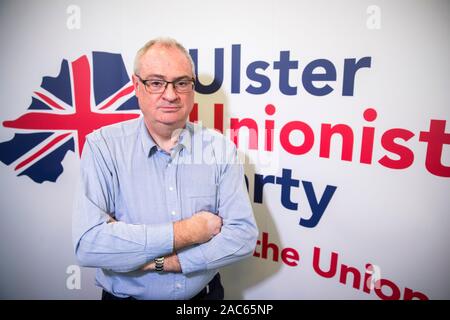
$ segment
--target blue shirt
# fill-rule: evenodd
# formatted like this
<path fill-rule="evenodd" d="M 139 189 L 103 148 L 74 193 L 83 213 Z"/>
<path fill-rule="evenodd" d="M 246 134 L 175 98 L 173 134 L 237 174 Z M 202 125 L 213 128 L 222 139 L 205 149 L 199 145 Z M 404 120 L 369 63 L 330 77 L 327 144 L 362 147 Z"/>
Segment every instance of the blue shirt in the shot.
<path fill-rule="evenodd" d="M 137 119 L 102 128 L 87 136 L 81 160 L 81 175 L 73 215 L 73 238 L 76 255 L 82 266 L 97 267 L 96 283 L 107 291 L 119 297 L 131 296 L 140 299 L 189 299 L 203 289 L 221 267 L 237 261 L 251 255 L 254 249 L 258 232 L 244 180 L 243 166 L 239 162 L 235 146 L 222 135 L 210 130 L 188 122 L 180 135 L 176 145 L 169 154 L 155 144 L 141 117 Z M 223 220 L 221 232 L 206 243 L 181 249 L 177 253 L 183 273 L 160 273 L 149 271 L 139 271 L 140 267 L 158 257 L 173 253 L 173 222 L 191 217 L 195 213 L 203 210 L 219 214 Z M 117 222 L 108 224 L 111 215 Z"/>

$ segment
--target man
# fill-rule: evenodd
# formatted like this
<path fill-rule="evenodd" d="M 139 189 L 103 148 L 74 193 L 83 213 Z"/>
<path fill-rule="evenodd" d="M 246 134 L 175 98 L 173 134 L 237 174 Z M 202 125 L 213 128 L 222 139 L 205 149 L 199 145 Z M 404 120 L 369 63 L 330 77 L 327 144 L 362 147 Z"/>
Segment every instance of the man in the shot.
<path fill-rule="evenodd" d="M 244 182 L 243 167 L 238 162 L 235 146 L 217 132 L 187 122 L 188 116 L 193 107 L 195 73 L 193 61 L 184 47 L 173 39 L 156 39 L 147 43 L 136 55 L 133 83 L 143 117 L 100 129 L 87 136 L 81 161 L 81 181 L 73 215 L 73 235 L 76 255 L 82 266 L 97 267 L 96 284 L 103 288 L 102 299 L 223 299 L 223 290 L 217 269 L 249 256 L 253 252 L 258 232 Z"/>

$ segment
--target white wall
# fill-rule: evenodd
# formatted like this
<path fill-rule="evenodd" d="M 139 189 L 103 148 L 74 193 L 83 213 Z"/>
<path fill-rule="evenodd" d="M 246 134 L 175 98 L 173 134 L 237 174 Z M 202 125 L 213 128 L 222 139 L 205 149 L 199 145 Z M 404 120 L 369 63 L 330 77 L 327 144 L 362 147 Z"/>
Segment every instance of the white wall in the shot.
<path fill-rule="evenodd" d="M 302 182 L 291 189 L 290 200 L 299 204 L 296 210 L 286 209 L 281 203 L 281 185 L 265 184 L 262 203 L 252 203 L 260 230 L 269 234 L 269 241 L 281 248 L 293 248 L 301 255 L 297 266 L 288 266 L 279 259 L 274 263 L 270 249 L 268 259 L 253 257 L 222 270 L 227 298 L 232 299 L 375 299 L 398 294 L 403 300 L 405 288 L 420 292 L 432 299 L 450 299 L 448 234 L 450 219 L 448 214 L 450 185 L 448 178 L 431 173 L 426 167 L 427 143 L 419 141 L 420 132 L 429 130 L 431 120 L 447 121 L 449 117 L 449 47 L 450 6 L 448 1 L 276 1 L 272 0 L 244 1 L 1 1 L 0 8 L 0 37 L 2 45 L 0 64 L 0 121 L 13 120 L 27 112 L 34 91 L 38 89 L 44 76 L 57 76 L 63 58 L 70 62 L 93 51 L 121 53 L 130 75 L 135 52 L 149 39 L 159 36 L 173 36 L 190 49 L 198 49 L 200 80 L 206 84 L 214 77 L 214 49 L 223 47 L 225 60 L 224 83 L 214 94 L 197 94 L 200 118 L 206 126 L 213 126 L 213 103 L 223 103 L 225 108 L 224 127 L 229 128 L 231 118 L 250 118 L 257 121 L 262 139 L 266 119 L 275 121 L 275 152 L 264 151 L 261 140 L 258 151 L 246 150 L 244 136 L 240 137 L 240 147 L 245 160 L 267 157 L 269 165 L 260 162 L 245 164 L 250 184 L 250 198 L 254 199 L 255 174 L 281 176 L 283 168 L 292 170 L 292 179 L 311 182 L 319 200 L 327 185 L 337 187 L 319 223 L 311 229 L 299 225 L 300 218 L 307 219 L 312 215 Z M 69 290 L 66 285 L 68 267 L 76 264 L 71 245 L 71 210 L 79 164 L 78 153 L 68 152 L 62 163 L 64 170 L 56 182 L 35 183 L 27 176 L 18 176 L 13 165 L 0 164 L 1 189 L 0 299 L 98 299 L 101 291 L 94 286 L 94 270 L 82 268 L 81 288 Z M 308 63 L 317 59 L 328 59 L 337 69 L 337 80 L 328 82 L 334 90 L 326 96 L 315 96 L 306 91 L 302 83 L 302 73 Z M 392 128 L 403 128 L 414 133 L 410 141 L 394 140 L 410 149 L 414 156 L 412 164 L 404 169 L 389 169 L 378 162 L 385 154 L 397 161 L 399 157 L 386 151 L 380 142 L 384 133 Z M 320 156 L 321 124 L 347 124 L 354 132 L 353 161 L 341 161 L 340 138 L 333 139 L 330 158 Z M 294 155 L 281 148 L 280 131 L 289 121 L 301 121 L 311 127 L 315 138 L 312 150 L 302 155 Z M 364 279 L 359 282 L 360 289 L 352 288 L 352 276 L 345 285 L 338 280 L 341 264 L 356 268 L 364 276 L 366 263 L 376 264 L 376 278 L 383 278 L 381 291 L 367 293 L 362 290 Z M 342 96 L 344 59 L 371 57 L 371 67 L 356 72 L 354 95 Z M 298 68 L 289 72 L 290 86 L 297 87 L 297 95 L 283 95 L 278 86 L 280 72 L 274 69 L 274 62 L 280 59 L 280 51 L 289 51 L 291 61 L 298 61 Z M 254 61 L 267 61 L 268 69 L 257 71 L 270 79 L 271 87 L 265 94 L 256 95 L 244 91 L 250 85 L 259 86 L 245 75 L 247 66 Z M 363 126 L 375 128 L 372 164 L 359 163 Z M 313 253 L 315 246 L 321 250 L 320 267 L 327 271 L 332 251 L 338 254 L 338 273 L 329 279 L 321 276 L 313 269 Z M 231 84 L 232 45 L 241 45 L 240 94 L 232 93 Z M 66 13 L 71 4 L 80 9 L 80 28 L 68 29 L 67 24 L 74 26 L 73 12 Z M 17 131 L 1 125 L 0 142 L 10 140 Z M 370 107 L 377 111 L 377 118 L 372 123 L 363 119 L 363 112 Z M 448 140 L 440 158 L 443 165 L 450 165 Z M 303 135 L 295 130 L 290 137 L 293 145 L 302 145 Z M 267 103 L 276 106 L 276 113 L 271 117 L 264 112 Z M 319 88 L 326 83 L 314 82 Z"/>

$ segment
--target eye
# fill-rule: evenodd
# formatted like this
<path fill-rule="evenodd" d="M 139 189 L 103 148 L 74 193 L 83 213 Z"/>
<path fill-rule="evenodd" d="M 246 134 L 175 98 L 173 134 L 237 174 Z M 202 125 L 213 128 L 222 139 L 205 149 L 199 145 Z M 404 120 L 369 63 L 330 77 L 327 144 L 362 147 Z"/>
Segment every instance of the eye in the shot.
<path fill-rule="evenodd" d="M 185 88 L 189 86 L 190 85 L 190 81 L 188 80 L 180 80 L 176 82 L 177 87 L 181 88 Z"/>
<path fill-rule="evenodd" d="M 160 88 L 165 86 L 165 82 L 161 80 L 148 80 L 147 83 L 151 88 Z"/>

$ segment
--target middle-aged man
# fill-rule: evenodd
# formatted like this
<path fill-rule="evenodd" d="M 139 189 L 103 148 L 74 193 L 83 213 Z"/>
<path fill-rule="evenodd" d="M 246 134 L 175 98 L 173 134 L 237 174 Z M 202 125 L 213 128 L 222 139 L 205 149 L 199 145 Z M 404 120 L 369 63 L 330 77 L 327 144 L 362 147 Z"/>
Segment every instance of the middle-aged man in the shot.
<path fill-rule="evenodd" d="M 258 232 L 244 181 L 243 165 L 239 163 L 236 148 L 232 143 L 216 132 L 188 122 L 188 116 L 193 107 L 195 74 L 194 65 L 188 51 L 173 39 L 158 38 L 147 43 L 136 55 L 133 79 L 136 94 L 143 117 L 100 129 L 87 136 L 82 156 L 80 183 L 73 215 L 73 235 L 76 255 L 82 265 L 97 268 L 96 282 L 103 290 L 102 299 L 223 299 L 224 293 L 217 269 L 249 256 L 253 252 Z"/>

